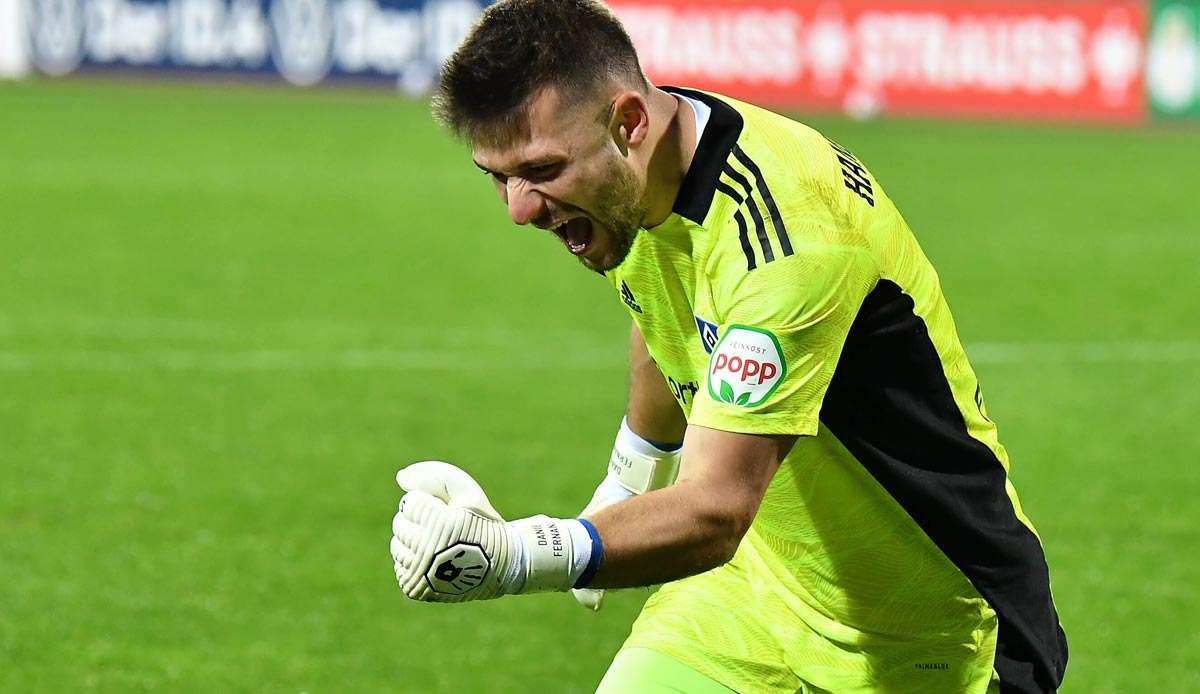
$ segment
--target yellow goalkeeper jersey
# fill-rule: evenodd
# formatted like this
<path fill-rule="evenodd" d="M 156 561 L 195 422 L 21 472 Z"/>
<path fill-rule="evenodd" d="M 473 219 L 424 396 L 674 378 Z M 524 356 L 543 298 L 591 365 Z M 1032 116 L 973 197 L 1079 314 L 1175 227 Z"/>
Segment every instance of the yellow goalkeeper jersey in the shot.
<path fill-rule="evenodd" d="M 880 184 L 851 151 L 797 122 L 735 100 L 701 92 L 667 88 L 710 106 L 711 114 L 669 219 L 638 234 L 627 260 L 608 274 L 691 424 L 732 432 L 801 435 L 778 471 L 736 559 L 724 568 L 666 586 L 651 598 L 627 645 L 659 649 L 739 691 L 795 691 L 800 681 L 819 689 L 851 691 L 887 672 L 911 679 L 913 691 L 967 691 L 981 668 L 1013 692 L 1056 689 L 1066 666 L 1066 641 L 1053 605 L 1043 548 L 1008 478 L 1009 459 L 985 410 L 977 378 L 966 357 L 934 269 Z M 965 647 L 972 673 L 959 672 Z"/>

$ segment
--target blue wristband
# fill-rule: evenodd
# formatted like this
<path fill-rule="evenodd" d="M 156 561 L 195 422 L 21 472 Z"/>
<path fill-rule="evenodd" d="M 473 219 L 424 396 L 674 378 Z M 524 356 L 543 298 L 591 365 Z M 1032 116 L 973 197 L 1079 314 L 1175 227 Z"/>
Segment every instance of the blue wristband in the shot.
<path fill-rule="evenodd" d="M 587 532 L 591 540 L 591 554 L 587 565 L 572 588 L 578 589 L 586 588 L 597 572 L 601 564 L 603 556 L 603 546 L 598 532 L 590 521 L 581 518 L 577 519 Z"/>

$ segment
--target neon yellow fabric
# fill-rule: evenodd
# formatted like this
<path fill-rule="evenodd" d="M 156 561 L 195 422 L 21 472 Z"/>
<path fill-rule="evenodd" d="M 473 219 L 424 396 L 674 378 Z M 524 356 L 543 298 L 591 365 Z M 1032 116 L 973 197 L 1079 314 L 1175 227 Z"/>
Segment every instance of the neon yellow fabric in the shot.
<path fill-rule="evenodd" d="M 638 648 L 628 648 L 620 650 L 597 689 L 597 694 L 731 694 L 732 690 L 681 663 L 675 659 L 650 649 Z"/>
<path fill-rule="evenodd" d="M 890 692 L 947 692 L 983 694 L 991 685 L 997 621 L 991 610 L 979 610 L 976 622 L 938 635 L 927 628 L 910 634 L 870 632 L 838 621 L 812 607 L 810 595 L 791 593 L 781 561 L 753 529 L 733 562 L 702 575 L 667 584 L 649 599 L 623 647 L 655 648 L 736 691 L 747 693 L 779 693 L 803 691 L 847 693 Z M 903 595 L 879 595 L 878 605 L 885 606 L 890 600 L 907 601 Z"/>
<path fill-rule="evenodd" d="M 662 225 L 640 232 L 626 261 L 606 275 L 625 302 L 691 424 L 732 432 L 802 435 L 771 484 L 751 530 L 731 563 L 714 571 L 666 585 L 648 601 L 625 646 L 654 649 L 735 690 L 745 692 L 839 691 L 985 692 L 992 683 L 997 614 L 900 505 L 819 422 L 820 409 L 849 330 L 863 299 L 882 278 L 894 282 L 913 298 L 915 311 L 924 321 L 970 435 L 989 447 L 1007 471 L 1009 458 L 977 397 L 978 383 L 962 348 L 935 272 L 905 222 L 875 179 L 849 154 L 808 127 L 756 107 L 720 97 L 740 114 L 745 124 L 736 144 L 744 156 L 730 156 L 720 179 L 724 187 L 745 198 L 745 180 L 762 224 L 738 197 L 718 190 L 701 224 L 674 212 Z M 786 377 L 755 383 L 768 370 L 758 363 L 750 380 L 713 373 L 718 356 L 762 354 L 766 363 L 775 344 Z M 716 326 L 716 335 L 751 342 L 734 352 L 718 344 L 710 358 L 699 320 Z M 771 219 L 771 202 L 786 222 L 786 242 Z M 1007 491 L 1021 521 L 1029 526 L 1010 484 Z M 759 177 L 770 182 L 770 203 L 755 184 Z M 774 258 L 768 259 L 759 227 Z"/>

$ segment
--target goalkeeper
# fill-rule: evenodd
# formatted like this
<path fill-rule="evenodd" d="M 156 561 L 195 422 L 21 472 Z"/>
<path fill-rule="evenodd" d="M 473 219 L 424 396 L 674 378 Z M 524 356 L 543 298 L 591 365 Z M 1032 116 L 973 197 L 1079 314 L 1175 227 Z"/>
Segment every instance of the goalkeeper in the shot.
<path fill-rule="evenodd" d="M 1048 692 L 1060 686 L 1067 659 L 1066 641 L 1053 603 L 1044 551 L 1008 477 L 1009 461 L 958 336 L 936 272 L 878 180 L 850 150 L 791 120 L 720 95 L 649 84 L 623 27 L 602 4 L 588 0 L 503 0 L 491 6 L 445 67 L 435 108 L 442 122 L 471 145 L 475 165 L 489 177 L 515 223 L 548 230 L 585 266 L 607 280 L 632 317 L 630 397 L 605 480 L 580 519 L 536 517 L 505 522 L 468 474 L 443 462 L 417 463 L 397 475 L 405 492 L 393 525 L 392 553 L 401 589 L 412 599 L 450 602 L 574 588 L 583 604 L 598 607 L 601 589 L 664 584 L 647 603 L 599 687 L 601 692 Z M 699 50 L 704 46 L 659 46 L 663 50 Z"/>

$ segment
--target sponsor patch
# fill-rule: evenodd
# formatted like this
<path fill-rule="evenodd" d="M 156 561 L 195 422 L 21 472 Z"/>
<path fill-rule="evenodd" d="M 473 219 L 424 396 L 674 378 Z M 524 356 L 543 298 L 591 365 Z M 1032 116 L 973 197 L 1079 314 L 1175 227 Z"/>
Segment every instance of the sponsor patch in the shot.
<path fill-rule="evenodd" d="M 710 360 L 707 380 L 709 395 L 715 400 L 736 406 L 751 408 L 761 405 L 772 395 L 786 374 L 786 365 L 777 338 L 767 330 L 741 325 L 731 325 L 714 349 Z"/>

